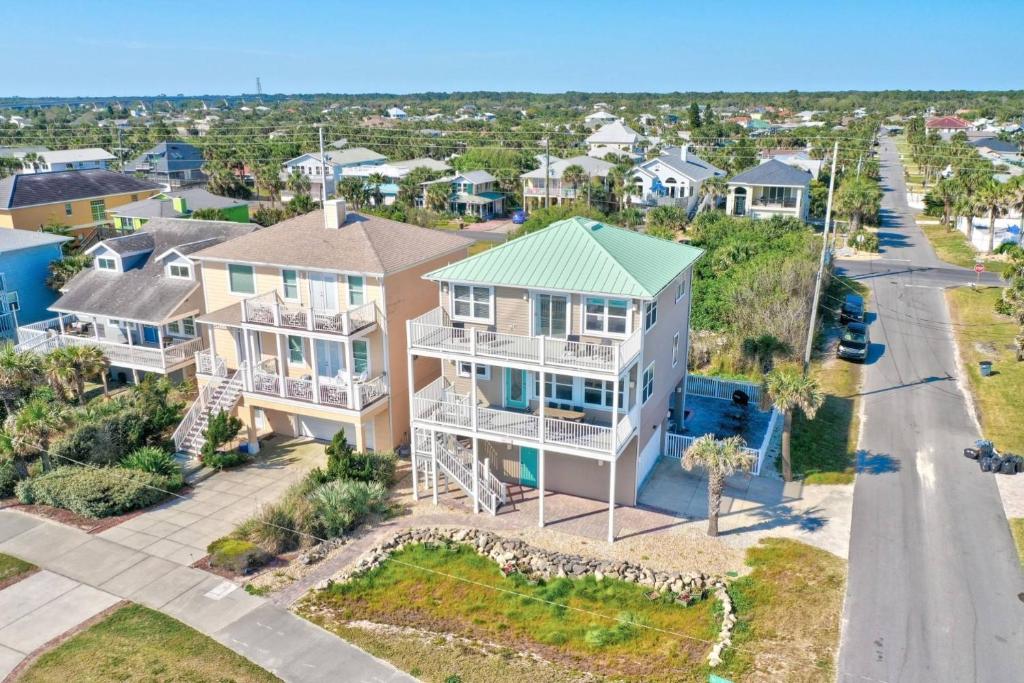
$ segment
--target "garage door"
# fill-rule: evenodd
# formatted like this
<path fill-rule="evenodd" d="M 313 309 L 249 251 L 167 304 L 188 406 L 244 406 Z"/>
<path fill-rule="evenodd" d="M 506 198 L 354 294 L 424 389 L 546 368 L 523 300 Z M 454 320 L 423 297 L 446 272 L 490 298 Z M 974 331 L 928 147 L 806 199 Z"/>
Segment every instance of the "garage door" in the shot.
<path fill-rule="evenodd" d="M 641 488 L 647 476 L 653 468 L 656 463 L 661 451 L 661 426 L 659 425 L 650 439 L 641 451 L 637 466 L 637 492 Z"/>
<path fill-rule="evenodd" d="M 326 441 L 332 440 L 335 434 L 344 429 L 348 443 L 354 447 L 356 443 L 354 424 L 306 416 L 299 416 L 299 435 Z"/>

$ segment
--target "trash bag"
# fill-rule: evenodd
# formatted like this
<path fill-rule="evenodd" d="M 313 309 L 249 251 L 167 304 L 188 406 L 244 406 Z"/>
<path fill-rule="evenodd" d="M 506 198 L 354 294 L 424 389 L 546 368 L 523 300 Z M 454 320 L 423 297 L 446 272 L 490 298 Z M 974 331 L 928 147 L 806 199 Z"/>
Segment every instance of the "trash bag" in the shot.
<path fill-rule="evenodd" d="M 978 460 L 979 466 L 982 472 L 992 472 L 993 462 L 994 458 L 989 455 L 982 455 Z"/>
<path fill-rule="evenodd" d="M 1001 462 L 999 472 L 1002 474 L 1007 474 L 1011 475 L 1017 473 L 1017 463 L 1015 458 L 1011 457 L 1004 457 Z"/>
<path fill-rule="evenodd" d="M 981 455 L 992 455 L 994 452 L 994 446 L 992 442 L 987 440 L 977 440 L 976 443 L 976 447 Z"/>
<path fill-rule="evenodd" d="M 966 458 L 977 460 L 979 457 L 980 453 L 978 449 L 968 447 L 963 449 L 963 453 Z"/>

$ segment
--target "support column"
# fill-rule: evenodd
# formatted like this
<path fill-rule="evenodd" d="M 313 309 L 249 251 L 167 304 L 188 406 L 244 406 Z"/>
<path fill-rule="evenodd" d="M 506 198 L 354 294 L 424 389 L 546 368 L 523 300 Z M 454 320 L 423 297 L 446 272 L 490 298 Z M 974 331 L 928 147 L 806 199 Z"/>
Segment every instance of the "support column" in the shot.
<path fill-rule="evenodd" d="M 65 328 L 64 324 L 63 313 L 58 313 L 58 322 L 61 336 L 65 334 Z"/>
<path fill-rule="evenodd" d="M 437 461 L 437 439 L 435 430 L 430 430 L 430 437 L 431 463 L 431 470 L 433 494 L 433 503 L 436 507 L 438 503 L 438 484 Z"/>
<path fill-rule="evenodd" d="M 255 454 L 259 452 L 260 448 L 259 446 L 255 415 L 256 407 L 249 406 L 246 411 L 247 450 L 249 454 Z"/>
<path fill-rule="evenodd" d="M 545 524 L 545 514 L 544 510 L 545 494 L 545 453 L 546 449 L 542 446 L 539 450 L 538 484 L 539 498 L 539 512 L 538 527 L 543 528 Z"/>
<path fill-rule="evenodd" d="M 351 338 L 348 338 L 344 345 L 346 355 L 345 360 L 347 374 L 348 390 L 349 399 L 353 406 L 359 405 L 355 398 L 354 367 L 354 359 L 352 349 Z"/>
<path fill-rule="evenodd" d="M 414 501 L 418 501 L 419 499 L 418 465 L 416 449 L 416 434 L 414 429 L 410 433 L 410 455 L 412 467 L 412 490 Z"/>
<path fill-rule="evenodd" d="M 473 507 L 474 513 L 479 513 L 480 509 L 479 490 L 479 482 L 478 451 L 478 439 L 475 435 L 472 440 L 472 456 L 471 473 L 473 484 L 472 488 L 473 492 Z"/>
<path fill-rule="evenodd" d="M 615 500 L 616 470 L 617 460 L 613 459 L 609 464 L 610 475 L 609 476 L 609 505 L 608 528 L 608 543 L 614 542 L 614 520 Z"/>
<path fill-rule="evenodd" d="M 276 337 L 278 356 L 278 365 L 277 369 L 278 379 L 278 392 L 281 397 L 286 397 L 286 378 L 288 374 L 287 369 L 287 335 L 277 333 Z"/>
<path fill-rule="evenodd" d="M 316 351 L 316 340 L 310 337 L 309 341 L 310 349 L 310 356 L 311 373 L 313 393 L 313 398 L 314 402 L 319 404 L 321 401 L 319 374 L 318 369 L 318 361 Z M 349 399 L 353 406 L 356 406 L 350 393 Z M 304 345 L 307 340 L 303 340 Z"/>
<path fill-rule="evenodd" d="M 365 453 L 365 444 L 364 429 L 361 421 L 358 421 L 355 425 L 355 433 L 356 437 L 355 450 L 358 453 Z"/>

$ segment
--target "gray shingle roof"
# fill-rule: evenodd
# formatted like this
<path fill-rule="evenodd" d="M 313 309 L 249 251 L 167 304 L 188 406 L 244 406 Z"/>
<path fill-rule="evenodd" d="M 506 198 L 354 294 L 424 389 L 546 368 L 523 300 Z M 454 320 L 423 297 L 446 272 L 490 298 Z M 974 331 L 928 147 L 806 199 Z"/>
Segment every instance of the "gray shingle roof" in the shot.
<path fill-rule="evenodd" d="M 16 174 L 0 180 L 0 209 L 10 209 L 36 205 L 73 201 L 73 200 L 157 189 L 161 186 L 152 182 L 102 169 L 87 169 L 31 174 Z"/>
<path fill-rule="evenodd" d="M 754 185 L 800 187 L 807 185 L 813 177 L 809 172 L 788 165 L 778 160 L 773 159 L 738 174 L 729 181 L 729 185 L 742 185 L 747 184 Z"/>
<path fill-rule="evenodd" d="M 242 199 L 237 199 L 215 195 L 202 188 L 190 188 L 165 194 L 169 199 L 160 199 L 156 196 L 110 208 L 109 213 L 119 216 L 138 218 L 169 217 L 177 217 L 181 214 L 175 208 L 170 198 L 181 197 L 185 199 L 188 211 L 204 208 L 228 208 L 251 203 Z"/>
<path fill-rule="evenodd" d="M 124 169 L 132 173 L 141 165 L 150 167 L 141 169 L 161 173 L 201 169 L 204 161 L 201 150 L 191 144 L 179 142 L 163 142 L 158 144 L 127 164 Z"/>
<path fill-rule="evenodd" d="M 1020 146 L 1015 143 L 998 139 L 999 138 L 983 138 L 974 140 L 968 143 L 973 147 L 980 148 L 984 147 L 993 151 L 1003 153 L 1020 153 Z"/>
<path fill-rule="evenodd" d="M 120 253 L 147 251 L 147 256 L 140 266 L 124 273 L 111 273 L 92 268 L 80 273 L 69 282 L 63 295 L 51 306 L 51 310 L 72 313 L 80 313 L 159 324 L 172 314 L 183 300 L 199 288 L 199 281 L 165 277 L 163 264 L 156 258 L 174 247 L 187 247 L 198 241 L 204 241 L 206 246 L 240 237 L 258 229 L 257 225 L 231 222 L 157 218 L 147 222 L 140 232 L 104 241 L 103 244 Z"/>
<path fill-rule="evenodd" d="M 679 173 L 695 181 L 699 182 L 716 175 L 725 175 L 724 171 L 705 161 L 691 152 L 687 151 L 687 160 L 683 162 L 680 147 L 672 147 L 665 150 L 665 153 L 653 160 L 637 165 L 640 169 L 656 161 L 675 170 Z"/>
<path fill-rule="evenodd" d="M 41 232 L 19 229 L 0 229 L 0 253 L 8 252 L 37 247 L 43 245 L 57 244 L 69 241 L 73 238 L 45 232 Z"/>

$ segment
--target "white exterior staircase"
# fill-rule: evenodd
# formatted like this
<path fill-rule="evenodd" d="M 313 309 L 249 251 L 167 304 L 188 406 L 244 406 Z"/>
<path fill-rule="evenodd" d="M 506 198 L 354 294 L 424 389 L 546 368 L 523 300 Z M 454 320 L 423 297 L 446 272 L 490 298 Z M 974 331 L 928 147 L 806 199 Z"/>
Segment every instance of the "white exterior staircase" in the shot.
<path fill-rule="evenodd" d="M 212 380 L 205 385 L 174 433 L 173 438 L 177 452 L 197 455 L 201 450 L 205 441 L 203 434 L 208 424 L 210 416 L 223 410 L 230 413 L 238 402 L 242 391 L 246 368 L 245 364 L 229 376 L 220 360 Z"/>
<path fill-rule="evenodd" d="M 472 473 L 473 455 L 472 450 L 458 443 L 454 436 L 438 433 L 434 441 L 434 449 L 439 472 L 459 485 L 471 499 L 473 495 L 473 482 Z M 481 506 L 492 514 L 496 514 L 499 507 L 507 501 L 507 486 L 491 473 L 488 458 L 477 462 L 478 486 Z M 430 481 L 430 469 L 433 458 L 430 435 L 426 430 L 416 430 L 414 456 L 415 460 L 414 466 L 421 469 L 425 481 Z"/>

